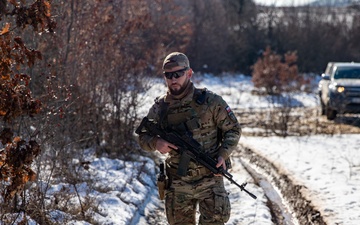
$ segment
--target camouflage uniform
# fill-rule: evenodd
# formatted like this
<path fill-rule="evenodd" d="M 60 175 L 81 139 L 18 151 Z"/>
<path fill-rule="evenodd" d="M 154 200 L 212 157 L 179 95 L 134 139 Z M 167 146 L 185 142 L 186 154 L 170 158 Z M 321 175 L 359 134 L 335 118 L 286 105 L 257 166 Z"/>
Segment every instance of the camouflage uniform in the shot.
<path fill-rule="evenodd" d="M 171 95 L 169 92 L 165 95 L 156 99 L 155 103 L 150 110 L 147 117 L 159 123 L 164 127 L 169 127 L 176 130 L 180 133 L 188 133 L 203 146 L 203 150 L 209 155 L 215 159 L 220 156 L 227 159 L 238 142 L 241 134 L 241 128 L 236 118 L 227 104 L 220 96 L 205 89 L 196 89 L 190 81 L 184 92 L 179 96 Z M 195 223 L 196 205 L 199 204 L 199 208 L 200 214 L 199 223 L 204 225 L 207 224 L 217 225 L 226 223 L 230 216 L 230 205 L 228 194 L 224 188 L 223 177 L 214 176 L 210 171 L 192 160 L 190 162 L 187 176 L 179 177 L 176 173 L 179 163 L 180 156 L 176 151 L 172 150 L 166 160 L 166 172 L 169 180 L 165 198 L 166 211 L 167 219 L 171 225 L 176 224 L 186 225 Z M 145 133 L 139 135 L 139 143 L 142 148 L 149 151 L 155 151 L 157 138 Z"/>

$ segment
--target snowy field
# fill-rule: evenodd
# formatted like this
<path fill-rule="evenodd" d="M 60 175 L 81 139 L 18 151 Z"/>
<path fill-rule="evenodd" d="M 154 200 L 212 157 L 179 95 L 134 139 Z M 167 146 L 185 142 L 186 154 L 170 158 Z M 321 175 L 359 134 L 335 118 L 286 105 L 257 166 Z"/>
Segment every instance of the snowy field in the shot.
<path fill-rule="evenodd" d="M 271 6 L 278 6 L 276 7 L 285 6 L 299 6 L 308 4 L 313 2 L 316 0 L 254 0 L 255 3 L 260 5 Z"/>
<path fill-rule="evenodd" d="M 282 169 L 284 173 L 290 175 L 295 183 L 306 186 L 305 196 L 312 201 L 323 217 L 326 223 L 330 225 L 340 224 L 347 225 L 355 225 L 360 224 L 360 146 L 360 135 L 348 134 L 350 135 L 343 135 L 327 136 L 319 135 L 307 137 L 287 137 L 289 138 L 270 137 L 266 138 L 242 137 L 242 143 L 256 150 L 260 155 L 264 156 L 278 167 Z"/>
<path fill-rule="evenodd" d="M 295 180 L 297 184 L 307 186 L 306 195 L 322 214 L 329 225 L 341 224 L 346 225 L 360 225 L 360 134 L 344 135 L 331 136 L 319 135 L 313 136 L 280 138 L 276 137 L 258 137 L 242 136 L 240 141 L 243 145 L 252 147 L 257 153 L 266 157 Z M 99 191 L 90 194 L 99 200 L 99 211 L 94 213 L 93 218 L 101 224 L 114 225 L 139 225 L 167 224 L 163 211 L 163 202 L 159 201 L 155 184 L 155 164 L 150 159 L 143 157 L 139 158 L 138 162 L 127 162 L 105 158 L 97 158 L 89 153 L 90 166 L 89 173 L 99 181 L 95 185 Z M 239 183 L 248 182 L 246 189 L 259 197 L 255 200 L 234 185 L 227 182 L 227 189 L 230 193 L 230 200 L 232 204 L 232 213 L 228 225 L 267 225 L 272 224 L 269 210 L 266 204 L 267 200 L 262 189 L 254 185 L 252 179 L 245 171 L 238 159 L 233 158 L 233 169 L 229 172 L 234 175 L 233 179 Z M 267 98 L 263 96 L 255 96 L 251 95 L 252 86 L 251 79 L 242 75 L 219 78 L 208 75 L 194 76 L 194 82 L 197 87 L 204 87 L 223 96 L 231 108 L 263 108 L 270 107 Z M 167 91 L 162 79 L 154 81 L 151 89 L 142 96 L 143 105 L 139 111 L 140 115 L 145 116 L 155 97 Z M 309 94 L 299 93 L 292 96 L 295 105 L 305 107 L 315 107 L 318 103 L 315 93 Z M 53 198 L 53 193 L 65 186 L 72 187 L 65 184 L 50 187 L 48 192 L 49 200 Z M 67 216 L 58 212 L 53 212 L 59 222 Z M 77 187 L 80 196 L 86 196 L 85 186 Z M 89 223 L 81 221 L 74 221 L 70 224 L 84 225 Z M 150 222 L 148 216 L 152 217 L 155 222 Z"/>

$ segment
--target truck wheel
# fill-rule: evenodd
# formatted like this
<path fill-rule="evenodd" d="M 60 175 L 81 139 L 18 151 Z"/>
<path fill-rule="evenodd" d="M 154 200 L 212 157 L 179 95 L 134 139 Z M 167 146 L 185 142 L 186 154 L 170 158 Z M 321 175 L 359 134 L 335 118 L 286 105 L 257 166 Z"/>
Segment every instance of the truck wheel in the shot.
<path fill-rule="evenodd" d="M 326 113 L 326 109 L 325 105 L 321 99 L 320 99 L 321 113 L 321 115 L 325 115 Z"/>
<path fill-rule="evenodd" d="M 334 120 L 336 118 L 336 114 L 337 114 L 336 110 L 331 109 L 328 105 L 326 108 L 326 116 L 328 120 Z"/>

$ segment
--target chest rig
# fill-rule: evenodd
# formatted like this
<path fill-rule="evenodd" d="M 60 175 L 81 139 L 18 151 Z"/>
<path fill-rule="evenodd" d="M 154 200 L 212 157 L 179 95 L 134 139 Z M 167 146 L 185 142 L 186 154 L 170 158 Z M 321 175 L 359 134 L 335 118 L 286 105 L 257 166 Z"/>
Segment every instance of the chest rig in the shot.
<path fill-rule="evenodd" d="M 156 101 L 159 105 L 159 123 L 161 127 L 165 130 L 169 129 L 174 130 L 182 134 L 186 134 L 193 137 L 193 132 L 200 128 L 201 124 L 200 116 L 206 111 L 207 105 L 205 104 L 207 92 L 206 88 L 200 89 L 195 88 L 192 99 L 191 98 L 184 101 L 178 100 L 170 103 L 165 101 L 165 97 L 158 98 Z"/>
<path fill-rule="evenodd" d="M 210 111 L 210 106 L 214 100 L 214 95 L 205 89 L 199 89 L 195 88 L 192 98 L 190 97 L 184 101 L 166 102 L 164 97 L 158 98 L 157 102 L 159 105 L 159 120 L 158 122 L 162 129 L 167 130 L 174 130 L 179 133 L 194 138 L 200 138 L 196 141 L 203 145 L 202 151 L 210 156 L 215 158 L 218 148 L 221 144 L 222 140 L 222 131 L 214 126 L 213 121 L 213 115 Z M 178 164 L 177 170 L 177 174 L 180 175 L 179 171 L 182 171 L 181 176 L 184 176 L 190 163 L 190 158 L 187 158 L 182 155 L 177 160 L 175 159 L 176 164 Z M 215 127 L 215 135 L 208 135 L 209 130 L 213 131 Z M 199 168 L 197 162 L 189 168 Z M 209 170 L 205 170 L 200 173 L 208 174 Z M 227 162 L 229 169 L 231 165 Z M 206 122 L 211 121 L 210 124 Z M 208 148 L 210 144 L 211 148 Z"/>
<path fill-rule="evenodd" d="M 195 88 L 193 94 L 192 99 L 190 95 L 181 100 L 166 102 L 164 96 L 156 100 L 159 105 L 159 120 L 158 122 L 162 129 L 166 131 L 170 131 L 172 130 L 178 133 L 189 137 L 193 137 L 193 133 L 200 132 L 201 124 L 201 120 L 200 115 L 206 111 L 207 105 L 205 103 L 207 95 L 207 89 L 199 89 Z M 169 157 L 167 160 L 167 171 L 171 174 L 175 174 L 181 177 L 188 175 L 191 170 L 188 169 L 198 164 L 194 161 L 186 154 L 181 154 L 176 157 L 177 153 L 173 152 L 169 154 L 175 156 L 171 161 Z M 201 173 L 209 173 L 206 169 Z M 173 160 L 175 160 L 175 165 Z"/>

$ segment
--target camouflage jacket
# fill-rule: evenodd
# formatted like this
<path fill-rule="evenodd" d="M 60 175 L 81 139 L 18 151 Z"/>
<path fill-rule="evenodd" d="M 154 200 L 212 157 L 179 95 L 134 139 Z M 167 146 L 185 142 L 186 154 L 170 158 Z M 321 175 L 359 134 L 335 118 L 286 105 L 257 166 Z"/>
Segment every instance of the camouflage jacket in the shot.
<path fill-rule="evenodd" d="M 206 89 L 196 89 L 191 81 L 185 91 L 185 96 L 177 98 L 169 93 L 157 98 L 148 113 L 147 117 L 159 123 L 164 127 L 169 127 L 180 133 L 187 132 L 191 134 L 193 138 L 201 144 L 205 152 L 216 159 L 220 155 L 226 160 L 229 156 L 238 143 L 241 135 L 241 128 L 235 116 L 227 104 L 222 97 Z M 139 134 L 139 143 L 142 148 L 149 151 L 155 151 L 156 138 L 146 133 Z M 174 150 L 170 152 L 167 162 L 172 164 L 175 169 L 180 159 L 179 154 Z M 195 163 L 191 163 L 188 168 L 196 168 L 200 166 Z"/>

